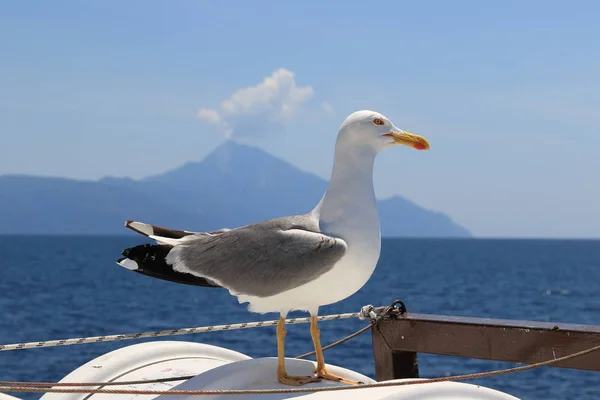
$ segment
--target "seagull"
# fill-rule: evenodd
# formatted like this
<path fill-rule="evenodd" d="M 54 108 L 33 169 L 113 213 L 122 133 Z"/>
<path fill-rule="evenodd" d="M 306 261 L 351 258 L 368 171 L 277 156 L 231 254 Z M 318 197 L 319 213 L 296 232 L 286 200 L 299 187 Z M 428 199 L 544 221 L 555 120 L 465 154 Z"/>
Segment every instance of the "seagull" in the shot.
<path fill-rule="evenodd" d="M 276 331 L 278 353 L 277 378 L 281 384 L 298 386 L 324 379 L 350 384 L 359 384 L 328 372 L 324 360 L 317 320 L 319 307 L 338 302 L 354 294 L 369 280 L 379 259 L 381 246 L 380 224 L 373 185 L 373 169 L 376 156 L 380 151 L 398 145 L 404 145 L 419 150 L 428 150 L 430 146 L 425 138 L 398 128 L 385 116 L 375 111 L 363 110 L 352 113 L 343 121 L 337 136 L 331 177 L 325 193 L 314 209 L 306 214 L 283 217 L 236 228 L 207 232 L 195 232 L 165 228 L 134 221 L 126 221 L 126 227 L 157 242 L 125 249 L 117 263 L 130 270 L 153 277 L 180 283 L 200 286 L 225 288 L 242 303 L 248 303 L 249 312 L 261 313 L 276 312 L 280 315 Z M 288 375 L 285 368 L 285 317 L 294 310 L 310 312 L 310 331 L 317 359 L 315 375 L 310 377 Z"/>

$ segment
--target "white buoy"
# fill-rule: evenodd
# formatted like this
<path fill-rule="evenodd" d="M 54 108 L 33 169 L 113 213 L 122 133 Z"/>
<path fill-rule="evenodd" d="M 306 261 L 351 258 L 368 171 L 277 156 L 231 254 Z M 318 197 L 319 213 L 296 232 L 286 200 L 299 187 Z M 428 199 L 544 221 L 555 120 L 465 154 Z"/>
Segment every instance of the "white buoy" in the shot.
<path fill-rule="evenodd" d="M 143 390 L 206 390 L 223 389 L 238 390 L 291 388 L 278 383 L 276 375 L 276 358 L 253 359 L 243 354 L 225 348 L 185 341 L 157 341 L 128 346 L 105 354 L 81 366 L 63 378 L 60 382 L 109 382 L 147 380 L 185 376 L 195 376 L 191 379 L 142 385 L 110 386 L 104 388 Z M 316 400 L 330 400 L 335 399 L 356 400 L 360 399 L 383 400 L 519 400 L 514 396 L 477 385 L 453 382 L 444 382 L 420 385 L 373 388 L 347 391 L 253 395 L 219 396 L 196 396 L 83 394 L 47 393 L 41 400 L 198 400 L 234 400 L 238 399 L 273 400 L 297 398 Z M 315 363 L 307 360 L 285 359 L 287 372 L 294 375 L 313 375 Z M 350 380 L 375 383 L 373 379 L 353 371 L 328 364 L 327 371 Z M 343 384 L 325 380 L 321 382 L 308 384 L 301 387 L 329 387 Z M 6 398 L 0 396 L 0 400 L 19 400 L 10 397 Z"/>

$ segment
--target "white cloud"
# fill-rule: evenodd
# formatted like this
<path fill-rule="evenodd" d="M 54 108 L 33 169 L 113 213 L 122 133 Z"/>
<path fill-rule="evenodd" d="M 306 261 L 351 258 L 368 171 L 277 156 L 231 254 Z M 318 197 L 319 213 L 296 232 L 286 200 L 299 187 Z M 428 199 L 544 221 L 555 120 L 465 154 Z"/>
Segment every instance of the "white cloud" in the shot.
<path fill-rule="evenodd" d="M 220 126 L 226 137 L 242 137 L 257 136 L 276 131 L 291 123 L 302 106 L 310 100 L 314 94 L 312 86 L 297 86 L 294 73 L 284 68 L 279 68 L 257 85 L 237 90 L 230 98 L 222 101 L 218 109 L 200 109 L 197 114 L 199 118 L 206 122 Z"/>
<path fill-rule="evenodd" d="M 330 114 L 331 113 L 333 112 L 333 107 L 330 103 L 326 102 L 322 102 L 321 106 L 324 111 Z"/>
<path fill-rule="evenodd" d="M 221 117 L 218 111 L 210 109 L 204 109 L 204 108 L 199 110 L 197 115 L 200 119 L 213 124 L 217 124 L 221 122 Z"/>

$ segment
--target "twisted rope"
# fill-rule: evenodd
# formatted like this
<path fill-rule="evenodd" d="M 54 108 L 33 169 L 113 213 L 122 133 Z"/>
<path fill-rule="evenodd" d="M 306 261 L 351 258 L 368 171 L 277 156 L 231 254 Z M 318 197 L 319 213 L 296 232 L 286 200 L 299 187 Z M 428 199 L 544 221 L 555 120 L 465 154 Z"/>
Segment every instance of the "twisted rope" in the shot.
<path fill-rule="evenodd" d="M 412 385 L 471 380 L 520 372 L 554 364 L 591 353 L 600 350 L 600 345 L 585 350 L 561 357 L 524 366 L 485 372 L 419 380 L 383 382 L 353 386 L 340 386 L 312 388 L 261 389 L 247 390 L 143 390 L 123 389 L 85 389 L 81 386 L 99 386 L 145 384 L 157 382 L 181 381 L 192 377 L 177 377 L 152 380 L 117 382 L 58 383 L 48 382 L 14 382 L 0 381 L 0 393 L 21 393 L 25 392 L 58 393 L 107 394 L 162 395 L 182 396 L 197 395 L 237 395 L 303 393 L 348 390 Z M 49 347 L 42 344 L 51 343 L 55 346 L 85 343 L 87 339 L 93 342 L 113 340 L 119 340 L 150 336 L 207 332 L 215 330 L 225 330 L 276 325 L 278 321 L 266 321 L 251 323 L 214 326 L 210 327 L 188 328 L 170 331 L 149 332 L 145 334 L 127 335 L 115 335 L 111 337 L 101 337 L 34 343 L 36 347 Z M 370 323 L 352 334 L 323 348 L 325 350 L 340 344 L 364 332 L 384 318 L 402 314 L 407 311 L 405 305 L 400 301 L 396 301 L 390 306 L 376 308 L 370 305 L 362 307 L 360 313 L 339 314 L 319 317 L 318 320 L 330 320 L 350 318 L 370 319 Z M 310 322 L 309 318 L 287 319 L 286 323 L 303 323 Z M 295 357 L 302 358 L 315 353 L 311 352 Z M 75 386 L 81 388 L 61 388 L 61 386 Z M 19 349 L 27 347 L 28 343 L 23 343 Z M 20 346 L 19 344 L 3 346 Z"/>
<path fill-rule="evenodd" d="M 186 328 L 168 331 L 151 332 L 125 335 L 117 335 L 101 337 L 92 337 L 77 339 L 69 339 L 39 342 L 34 342 L 0 346 L 1 350 L 12 350 L 29 348 L 48 347 L 116 340 L 121 340 L 133 338 L 164 336 L 180 334 L 239 329 L 277 325 L 278 321 L 264 321 L 260 322 L 193 328 Z M 333 320 L 351 318 L 370 319 L 370 323 L 366 326 L 351 334 L 322 348 L 324 351 L 343 343 L 363 333 L 373 326 L 379 319 L 396 314 L 407 312 L 403 302 L 397 301 L 387 307 L 374 307 L 370 305 L 362 307 L 360 313 L 351 313 L 322 316 L 316 319 L 321 320 Z M 54 387 L 77 386 L 107 386 L 143 384 L 162 382 L 182 381 L 195 377 L 192 375 L 158 379 L 115 382 L 89 382 L 83 383 L 59 382 L 32 382 L 0 381 L 0 393 L 3 387 Z M 287 319 L 285 323 L 299 323 L 310 322 L 310 318 Z M 305 358 L 316 353 L 315 350 L 295 357 L 297 359 Z M 396 307 L 401 303 L 401 308 Z"/>
<path fill-rule="evenodd" d="M 119 382 L 87 382 L 83 383 L 61 382 L 29 382 L 7 381 L 0 381 L 0 387 L 10 386 L 13 387 L 23 386 L 34 387 L 61 387 L 84 386 L 118 386 L 142 384 L 159 383 L 165 382 L 182 381 L 193 378 L 197 375 L 188 375 L 186 376 L 182 376 L 167 378 L 161 378 L 150 380 L 121 381 Z M 322 352 L 343 343 L 363 333 L 373 326 L 376 323 L 372 320 L 370 324 L 347 336 L 326 346 L 322 347 Z M 311 355 L 315 354 L 315 350 L 295 357 L 297 359 L 303 359 Z"/>
<path fill-rule="evenodd" d="M 0 392 L 40 392 L 63 393 L 116 394 L 157 395 L 186 396 L 195 395 L 199 396 L 212 395 L 246 395 L 300 393 L 325 392 L 362 389 L 438 383 L 443 382 L 471 380 L 519 372 L 550 365 L 588 354 L 600 350 L 600 345 L 595 347 L 554 359 L 529 365 L 492 371 L 420 380 L 379 382 L 371 384 L 312 388 L 259 389 L 245 390 L 142 390 L 110 389 L 48 388 L 17 386 L 0 386 Z"/>
<path fill-rule="evenodd" d="M 191 328 L 184 328 L 169 330 L 128 334 L 124 334 L 78 338 L 43 341 L 0 345 L 0 351 L 5 351 L 47 347 L 63 346 L 124 340 L 169 336 L 232 330 L 276 326 L 279 320 L 271 320 L 269 321 L 263 321 L 221 325 L 206 326 Z M 358 313 L 349 313 L 321 316 L 317 317 L 317 321 L 323 321 L 338 320 L 354 318 L 366 318 L 360 312 Z M 310 323 L 310 317 L 286 319 L 286 324 Z"/>
<path fill-rule="evenodd" d="M 182 381 L 194 377 L 190 376 L 121 382 L 18 382 L 0 381 L 0 393 L 61 393 L 106 394 L 160 395 L 183 396 L 242 395 L 329 392 L 347 390 L 428 384 L 435 383 L 471 380 L 520 372 L 551 365 L 585 355 L 600 350 L 600 345 L 561 357 L 524 366 L 476 373 L 419 380 L 381 382 L 352 386 L 336 386 L 313 388 L 300 388 L 233 390 L 222 389 L 212 390 L 145 390 L 123 389 L 86 389 L 81 386 L 111 386 L 141 384 L 160 382 Z M 36 347 L 65 346 L 71 344 L 75 344 L 173 335 L 191 333 L 198 333 L 222 330 L 242 329 L 276 325 L 278 321 L 263 321 L 250 323 L 178 329 L 170 331 L 151 332 L 128 335 L 101 336 L 89 338 L 57 340 L 53 341 L 15 344 L 1 346 L 0 350 L 12 350 Z M 370 319 L 370 324 L 322 349 L 325 350 L 345 342 L 357 336 L 366 331 L 380 320 L 387 317 L 392 317 L 406 312 L 406 308 L 401 301 L 396 301 L 390 306 L 376 308 L 370 305 L 363 307 L 359 313 L 340 314 L 323 316 L 317 318 L 324 321 L 351 318 Z M 294 318 L 285 321 L 290 324 L 311 322 L 309 318 Z M 295 357 L 304 358 L 315 353 L 311 352 Z M 63 388 L 67 386 L 76 388 Z"/>

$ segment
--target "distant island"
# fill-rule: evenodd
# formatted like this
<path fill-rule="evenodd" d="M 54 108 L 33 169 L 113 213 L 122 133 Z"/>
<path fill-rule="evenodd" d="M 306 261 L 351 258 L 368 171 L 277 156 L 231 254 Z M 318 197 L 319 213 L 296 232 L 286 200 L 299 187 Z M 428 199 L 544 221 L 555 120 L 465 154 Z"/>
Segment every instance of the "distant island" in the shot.
<path fill-rule="evenodd" d="M 127 234 L 123 221 L 131 219 L 179 229 L 202 231 L 226 227 L 231 228 L 276 217 L 307 212 L 319 201 L 328 183 L 316 175 L 304 172 L 290 164 L 260 149 L 227 140 L 200 162 L 191 162 L 169 172 L 139 180 L 123 178 L 108 178 L 92 181 L 13 175 L 0 176 L 0 234 Z M 471 237 L 470 232 L 450 219 L 447 215 L 425 209 L 400 196 L 379 201 L 382 235 L 388 237 Z"/>

